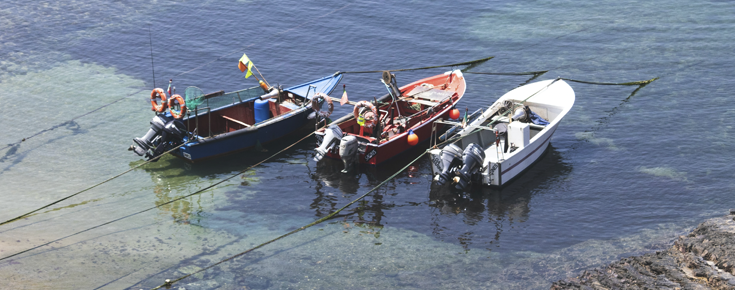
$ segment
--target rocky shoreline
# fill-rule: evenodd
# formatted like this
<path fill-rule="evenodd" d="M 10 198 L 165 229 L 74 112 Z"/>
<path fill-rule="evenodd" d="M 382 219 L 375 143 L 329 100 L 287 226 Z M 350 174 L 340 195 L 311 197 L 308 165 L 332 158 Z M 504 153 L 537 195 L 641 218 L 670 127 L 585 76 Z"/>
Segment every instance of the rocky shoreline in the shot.
<path fill-rule="evenodd" d="M 673 246 L 666 250 L 635 257 L 624 258 L 603 268 L 583 272 L 580 276 L 558 281 L 552 284 L 551 289 L 735 289 L 735 241 L 735 210 L 730 210 L 730 215 L 710 219 L 702 223 L 688 235 L 678 237 Z"/>

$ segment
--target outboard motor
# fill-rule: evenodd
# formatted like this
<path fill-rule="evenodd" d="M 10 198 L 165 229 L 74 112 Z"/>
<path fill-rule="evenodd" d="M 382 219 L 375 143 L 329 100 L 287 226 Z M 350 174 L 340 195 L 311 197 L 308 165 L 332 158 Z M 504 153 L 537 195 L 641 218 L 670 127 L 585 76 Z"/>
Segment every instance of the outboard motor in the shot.
<path fill-rule="evenodd" d="M 458 176 L 456 177 L 457 183 L 455 187 L 458 190 L 466 190 L 469 184 L 472 177 L 478 170 L 482 165 L 485 156 L 484 152 L 481 147 L 474 143 L 470 143 L 465 149 L 462 156 L 463 166 L 458 172 Z"/>
<path fill-rule="evenodd" d="M 346 136 L 341 139 L 339 147 L 339 154 L 344 164 L 344 169 L 340 172 L 344 173 L 348 173 L 350 170 L 354 162 L 356 161 L 357 157 L 358 142 L 356 136 Z"/>
<path fill-rule="evenodd" d="M 149 149 L 151 149 L 154 145 L 154 141 L 161 133 L 167 123 L 173 119 L 169 118 L 162 114 L 154 116 L 152 120 L 150 121 L 151 127 L 148 131 L 143 137 L 139 138 L 134 138 L 134 142 L 138 146 L 132 145 L 129 150 L 134 150 L 137 155 L 142 156 L 147 155 Z"/>
<path fill-rule="evenodd" d="M 450 175 L 453 167 L 461 164 L 462 151 L 460 147 L 454 144 L 449 145 L 444 147 L 441 152 L 442 171 L 439 176 L 437 183 L 438 185 L 442 185 L 446 183 L 450 179 Z"/>
<path fill-rule="evenodd" d="M 336 145 L 338 146 L 343 136 L 343 131 L 335 124 L 331 124 L 325 131 L 324 139 L 319 147 L 315 149 L 316 153 L 315 158 L 314 156 L 314 161 L 320 161 L 328 151 L 332 149 Z"/>
<path fill-rule="evenodd" d="M 186 135 L 186 127 L 183 121 L 169 117 L 163 114 L 158 114 L 150 121 L 151 128 L 142 138 L 134 138 L 134 142 L 138 145 L 133 145 L 128 149 L 133 151 L 140 156 L 145 156 L 149 160 L 158 156 L 181 143 Z"/>
<path fill-rule="evenodd" d="M 160 136 L 160 141 L 156 144 L 158 144 L 153 153 L 149 158 L 149 160 L 156 157 L 173 148 L 179 145 L 183 142 L 183 139 L 186 135 L 186 126 L 181 120 L 175 119 L 166 124 L 163 129 Z"/>

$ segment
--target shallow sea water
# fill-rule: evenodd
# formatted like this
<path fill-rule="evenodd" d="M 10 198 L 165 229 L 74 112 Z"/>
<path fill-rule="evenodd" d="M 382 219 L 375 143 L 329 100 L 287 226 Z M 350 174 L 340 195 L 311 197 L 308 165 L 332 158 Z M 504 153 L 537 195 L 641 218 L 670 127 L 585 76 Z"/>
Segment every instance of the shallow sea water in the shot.
<path fill-rule="evenodd" d="M 155 86 L 162 87 L 172 78 L 180 93 L 188 86 L 198 86 L 205 92 L 234 90 L 256 85 L 236 70 L 236 62 L 245 51 L 270 82 L 290 86 L 340 71 L 395 69 L 428 66 L 496 56 L 469 72 L 521 72 L 549 70 L 538 79 L 563 78 L 613 83 L 661 78 L 643 88 L 571 83 L 577 97 L 573 110 L 565 117 L 541 160 L 506 188 L 475 190 L 464 200 L 432 187 L 429 160 L 419 159 L 416 173 L 404 172 L 335 218 L 176 283 L 174 288 L 197 289 L 365 288 L 437 288 L 544 289 L 555 281 L 624 257 L 666 248 L 673 240 L 707 218 L 724 214 L 733 204 L 733 110 L 731 106 L 731 74 L 735 69 L 735 4 L 728 1 L 608 1 L 589 3 L 574 1 L 490 1 L 408 3 L 313 1 L 64 1 L 31 3 L 13 0 L 0 2 L 0 122 L 6 130 L 0 137 L 0 148 L 49 128 L 53 129 L 0 150 L 0 220 L 7 220 L 85 188 L 143 163 L 126 148 L 147 130 L 151 115 L 146 99 L 152 87 L 151 48 L 155 67 Z M 381 183 L 421 153 L 419 148 L 379 168 L 362 168 L 355 174 L 343 175 L 341 162 L 311 160 L 314 140 L 309 139 L 267 162 L 206 192 L 71 237 L 0 262 L 2 289 L 131 289 L 150 288 L 210 265 L 321 218 Z M 194 166 L 169 156 L 20 221 L 0 227 L 0 258 L 184 196 L 227 178 L 299 139 L 293 137 L 267 146 L 268 153 L 248 152 Z M 468 90 L 458 107 L 473 110 L 487 106 L 509 90 L 527 81 L 531 76 L 494 76 L 466 73 Z M 343 80 L 352 101 L 385 94 L 376 74 L 347 74 Z M 396 73 L 399 85 L 445 71 L 435 69 Z M 72 121 L 66 121 L 121 98 L 119 102 Z M 337 106 L 335 117 L 352 110 Z"/>

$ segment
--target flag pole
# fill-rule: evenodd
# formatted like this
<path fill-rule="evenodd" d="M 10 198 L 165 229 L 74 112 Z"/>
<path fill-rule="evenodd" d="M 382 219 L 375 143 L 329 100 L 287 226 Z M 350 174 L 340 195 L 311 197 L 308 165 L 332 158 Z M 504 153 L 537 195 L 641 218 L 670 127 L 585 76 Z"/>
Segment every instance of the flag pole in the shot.
<path fill-rule="evenodd" d="M 253 67 L 255 68 L 259 75 L 260 73 L 261 77 L 266 84 L 267 85 L 270 87 L 269 83 L 267 81 L 257 67 L 253 62 Z M 257 80 L 257 77 L 256 78 Z"/>

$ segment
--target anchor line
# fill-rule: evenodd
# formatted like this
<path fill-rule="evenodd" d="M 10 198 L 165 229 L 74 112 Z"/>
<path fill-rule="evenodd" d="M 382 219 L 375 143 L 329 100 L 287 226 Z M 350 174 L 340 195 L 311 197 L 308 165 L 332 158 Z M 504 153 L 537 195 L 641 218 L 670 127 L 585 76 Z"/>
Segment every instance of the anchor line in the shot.
<path fill-rule="evenodd" d="M 295 26 L 277 33 L 270 36 L 271 39 L 277 36 L 306 25 L 315 22 L 320 19 L 346 8 L 352 4 L 350 3 L 317 17 L 311 18 L 311 20 L 307 21 Z M 196 67 L 190 70 L 177 74 L 173 77 L 176 77 L 190 73 L 210 64 L 236 53 L 242 52 L 246 49 L 251 47 L 257 44 L 257 43 L 253 43 L 246 46 L 241 49 L 237 49 L 227 53 L 211 61 Z M 266 38 L 263 40 L 267 40 L 270 38 Z M 258 42 L 258 43 L 262 43 L 264 41 Z"/>
<path fill-rule="evenodd" d="M 19 145 L 23 142 L 27 140 L 42 134 L 46 132 L 51 131 L 65 125 L 75 121 L 75 120 L 86 116 L 102 109 L 125 99 L 131 96 L 141 92 L 146 89 L 141 89 L 137 91 L 115 100 L 107 104 L 101 106 L 93 110 L 83 114 L 75 117 L 69 120 L 43 130 L 36 133 L 17 142 L 8 144 L 4 147 L 0 148 L 2 150 L 10 147 Z"/>
<path fill-rule="evenodd" d="M 21 251 L 5 257 L 0 258 L 0 261 L 5 260 L 24 253 L 40 248 L 76 235 L 111 224 L 118 221 L 158 208 L 189 197 L 200 194 L 246 172 L 251 169 L 265 162 L 282 153 L 310 137 L 315 134 L 312 132 L 301 139 L 261 161 L 222 180 L 190 194 L 182 196 L 146 209 L 141 210 L 119 218 L 100 224 L 75 233 L 65 236 L 43 244 Z M 132 169 L 125 172 L 123 174 L 128 172 L 135 168 Z M 72 197 L 69 196 L 65 198 Z M 17 220 L 17 218 L 12 220 Z"/>
<path fill-rule="evenodd" d="M 170 287 L 175 283 L 198 273 L 205 271 L 223 263 L 244 255 L 286 237 L 333 218 L 342 211 L 350 206 L 366 197 L 377 190 L 389 181 L 397 176 L 429 152 L 430 151 L 426 150 L 402 168 L 398 170 L 392 175 L 382 182 L 365 193 L 338 209 L 328 215 L 301 227 L 263 243 L 247 250 L 229 257 L 189 274 L 180 277 L 173 280 L 168 280 L 163 284 L 151 289 L 154 290 L 160 289 L 163 287 Z M 434 146 L 440 146 L 460 139 L 460 136 L 456 136 Z"/>
<path fill-rule="evenodd" d="M 381 73 L 385 71 L 395 72 L 398 71 L 407 71 L 420 70 L 436 68 L 449 67 L 468 65 L 473 67 L 494 58 L 494 56 L 489 56 L 491 57 L 487 57 L 475 60 L 464 62 L 445 65 L 439 65 L 423 67 L 415 68 L 396 69 L 392 70 L 382 70 L 360 71 L 352 71 L 338 72 L 335 74 L 350 74 L 355 73 L 353 74 L 362 73 Z"/>
<path fill-rule="evenodd" d="M 587 84 L 604 85 L 611 85 L 632 86 L 643 86 L 647 85 L 656 80 L 660 78 L 658 77 L 647 80 L 641 81 L 627 82 L 619 83 L 597 82 L 587 81 L 577 80 L 565 78 L 560 78 L 567 81 L 568 81 Z"/>
<path fill-rule="evenodd" d="M 170 287 L 175 283 L 191 276 L 202 272 L 228 261 L 241 256 L 296 233 L 333 218 L 342 211 L 353 204 L 366 197 L 381 187 L 386 183 L 391 180 L 425 155 L 430 151 L 426 150 L 413 160 L 382 182 L 365 193 L 338 209 L 328 215 L 321 218 L 308 224 L 249 249 L 229 257 L 189 274 L 177 278 L 172 280 L 167 279 L 165 283 L 151 289 L 156 290 L 165 287 Z M 659 78 L 655 78 L 650 80 L 645 81 L 622 83 L 617 85 L 635 85 L 644 86 L 654 81 Z M 548 85 L 521 101 L 524 102 L 550 86 L 558 80 L 568 80 L 570 79 L 558 78 Z M 435 148 L 457 140 L 461 138 L 461 136 L 455 136 L 431 147 Z M 503 115 L 510 113 L 511 110 L 507 110 Z M 546 72 L 541 72 L 542 74 Z M 479 128 L 475 130 L 480 130 Z"/>
<path fill-rule="evenodd" d="M 493 75 L 514 75 L 512 76 L 519 75 L 539 75 L 548 72 L 548 70 L 543 70 L 545 71 L 541 71 L 521 72 L 516 73 L 512 72 L 508 73 L 498 72 L 464 72 L 467 74 L 472 74 Z"/>
<path fill-rule="evenodd" d="M 94 188 L 108 182 L 132 171 L 142 166 L 152 162 L 156 161 L 165 155 L 176 150 L 192 141 L 189 140 L 163 153 L 156 157 L 146 161 L 127 170 L 96 184 L 70 195 L 60 199 L 29 212 L 14 218 L 5 221 L 0 224 L 2 226 L 21 219 L 41 210 L 63 201 Z M 196 134 L 196 128 L 195 131 L 193 134 Z"/>
<path fill-rule="evenodd" d="M 28 137 L 24 138 L 20 141 L 8 144 L 0 149 L 1 150 L 14 146 L 20 145 L 22 142 L 46 132 L 50 131 L 69 123 L 79 118 L 86 116 L 103 108 L 109 106 L 137 93 L 144 91 L 145 89 L 140 90 L 91 111 L 76 117 L 72 119 L 41 131 Z M 298 25 L 275 34 L 270 37 L 271 38 L 314 22 L 319 19 L 327 16 L 346 8 L 353 4 L 347 4 L 320 16 L 316 17 L 309 21 L 304 22 Z M 240 52 L 255 45 L 257 43 L 253 43 L 241 49 L 236 50 L 216 58 L 216 59 L 187 71 L 174 75 L 176 77 L 187 74 L 202 68 L 203 67 L 235 53 Z M 152 46 L 151 49 L 151 61 L 153 66 L 152 51 Z M 153 80 L 155 85 L 155 72 L 153 72 Z M 149 35 L 150 33 L 150 26 L 149 28 Z"/>

